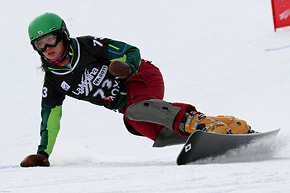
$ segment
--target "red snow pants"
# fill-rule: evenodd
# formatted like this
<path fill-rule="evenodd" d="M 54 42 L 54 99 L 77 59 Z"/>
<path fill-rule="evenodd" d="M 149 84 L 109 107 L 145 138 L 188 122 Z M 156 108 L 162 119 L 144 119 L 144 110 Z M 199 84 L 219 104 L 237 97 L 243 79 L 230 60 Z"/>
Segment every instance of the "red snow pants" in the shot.
<path fill-rule="evenodd" d="M 126 83 L 127 96 L 128 100 L 127 104 L 121 111 L 124 115 L 124 122 L 129 132 L 133 134 L 138 135 L 145 136 L 153 140 L 155 140 L 161 130 L 164 126 L 158 124 L 146 122 L 139 121 L 135 121 L 131 120 L 126 117 L 126 109 L 132 104 L 151 99 L 163 99 L 164 95 L 164 83 L 162 75 L 158 68 L 151 63 L 150 61 L 142 60 L 141 64 L 137 73 L 128 79 Z M 185 136 L 185 134 L 179 131 L 178 127 L 179 127 L 182 118 L 185 113 L 186 109 L 190 107 L 191 109 L 195 110 L 194 106 L 188 104 L 178 103 L 170 103 L 174 106 L 182 107 L 180 111 L 176 117 L 173 126 L 175 131 L 181 136 Z"/>

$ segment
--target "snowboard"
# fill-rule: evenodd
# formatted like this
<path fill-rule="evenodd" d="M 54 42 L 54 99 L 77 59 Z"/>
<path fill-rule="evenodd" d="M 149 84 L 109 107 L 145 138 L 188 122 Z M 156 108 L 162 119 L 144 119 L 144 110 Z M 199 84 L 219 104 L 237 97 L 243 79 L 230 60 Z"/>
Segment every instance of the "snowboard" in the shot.
<path fill-rule="evenodd" d="M 221 155 L 225 153 L 230 150 L 243 146 L 260 139 L 275 137 L 281 129 L 277 129 L 275 130 L 263 133 L 239 134 L 221 134 L 210 132 L 206 132 L 199 130 L 195 131 L 189 136 L 180 153 L 177 158 L 177 165 L 183 165 L 202 159 L 216 156 Z"/>

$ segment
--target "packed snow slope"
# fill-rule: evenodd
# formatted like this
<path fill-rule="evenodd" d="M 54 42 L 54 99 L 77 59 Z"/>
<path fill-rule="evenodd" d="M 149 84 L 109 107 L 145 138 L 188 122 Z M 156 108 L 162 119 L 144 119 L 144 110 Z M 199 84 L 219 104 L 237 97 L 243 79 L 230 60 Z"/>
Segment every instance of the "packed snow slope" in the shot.
<path fill-rule="evenodd" d="M 220 0 L 194 1 L 154 0 L 138 1 L 134 0 L 62 1 L 11 0 L 1 1 L 0 10 L 1 30 L 0 43 L 0 81 L 1 87 L 0 118 L 0 192 L 23 193 L 49 193 L 53 192 L 62 193 L 122 192 L 127 193 L 164 192 L 168 193 L 185 192 L 287 192 L 290 188 L 289 117 L 290 101 L 290 47 L 290 30 L 286 28 L 274 33 L 270 0 Z M 243 148 L 230 152 L 225 155 L 184 166 L 177 166 L 175 160 L 182 146 L 155 149 L 151 147 L 153 142 L 148 139 L 134 136 L 128 133 L 123 125 L 122 115 L 88 103 L 68 98 L 64 101 L 61 128 L 53 153 L 50 158 L 51 168 L 20 168 L 18 165 L 25 156 L 35 153 L 39 142 L 40 106 L 43 73 L 39 68 L 39 57 L 30 45 L 27 30 L 30 20 L 45 12 L 53 12 L 61 15 L 66 22 L 72 37 L 87 35 L 106 37 L 127 42 L 141 49 L 142 58 L 153 61 L 163 72 L 166 86 L 165 101 L 191 103 L 200 111 L 208 115 L 232 115 L 247 120 L 253 129 L 261 132 L 282 128 L 276 141 L 266 141 L 253 144 L 247 149 Z"/>

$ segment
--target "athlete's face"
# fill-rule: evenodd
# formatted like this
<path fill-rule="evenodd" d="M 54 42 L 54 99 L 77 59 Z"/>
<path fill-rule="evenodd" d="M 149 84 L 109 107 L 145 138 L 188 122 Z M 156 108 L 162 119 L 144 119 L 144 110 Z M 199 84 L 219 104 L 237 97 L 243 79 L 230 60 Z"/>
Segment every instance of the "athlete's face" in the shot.
<path fill-rule="evenodd" d="M 64 48 L 63 41 L 61 41 L 54 47 L 47 47 L 45 51 L 43 53 L 47 59 L 51 60 L 55 59 L 60 55 Z"/>

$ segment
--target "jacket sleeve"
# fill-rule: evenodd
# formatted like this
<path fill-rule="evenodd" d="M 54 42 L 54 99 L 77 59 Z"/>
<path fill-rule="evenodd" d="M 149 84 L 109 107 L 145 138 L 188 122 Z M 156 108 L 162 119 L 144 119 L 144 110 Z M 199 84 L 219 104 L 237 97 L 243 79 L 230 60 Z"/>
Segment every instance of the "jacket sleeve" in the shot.
<path fill-rule="evenodd" d="M 42 119 L 40 127 L 40 133 L 41 139 L 39 147 L 38 145 L 38 149 L 37 153 L 45 155 L 47 157 L 49 157 L 52 152 L 58 133 L 60 129 L 60 122 L 62 114 L 62 105 L 64 98 L 65 100 L 65 95 L 63 94 L 59 91 L 57 89 L 53 84 L 54 80 L 53 79 L 49 73 L 46 73 L 43 88 L 42 98 L 41 113 L 41 119 Z"/>
<path fill-rule="evenodd" d="M 108 46 L 108 59 L 111 61 L 118 60 L 128 63 L 132 70 L 132 75 L 136 73 L 137 72 L 141 62 L 141 58 L 139 49 L 138 48 L 123 42 L 114 40 L 110 40 L 110 42 Z"/>
<path fill-rule="evenodd" d="M 41 140 L 37 153 L 45 155 L 47 157 L 49 157 L 52 152 L 58 133 L 60 129 L 60 121 L 62 114 L 62 105 L 52 105 L 42 104 L 41 116 L 42 120 L 40 130 Z"/>

